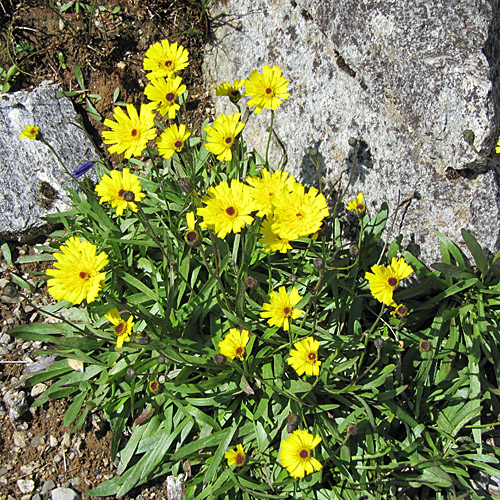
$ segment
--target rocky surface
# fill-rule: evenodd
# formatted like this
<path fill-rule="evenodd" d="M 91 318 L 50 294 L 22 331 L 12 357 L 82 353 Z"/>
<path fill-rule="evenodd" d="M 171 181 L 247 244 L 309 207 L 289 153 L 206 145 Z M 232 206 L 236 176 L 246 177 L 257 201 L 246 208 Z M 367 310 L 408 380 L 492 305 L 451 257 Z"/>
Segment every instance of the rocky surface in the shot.
<path fill-rule="evenodd" d="M 0 138 L 0 239 L 14 238 L 27 240 L 42 232 L 47 224 L 40 218 L 46 215 L 70 208 L 67 188 L 77 189 L 77 185 L 61 164 L 57 157 L 47 144 L 53 148 L 69 172 L 86 162 L 99 159 L 99 155 L 95 147 L 83 128 L 82 121 L 69 98 L 63 96 L 57 97 L 62 90 L 60 86 L 46 82 L 31 92 L 21 91 L 1 95 L 0 104 L 0 122 L 3 132 Z M 23 128 L 28 125 L 37 125 L 45 143 L 39 140 L 19 139 Z"/>
<path fill-rule="evenodd" d="M 205 57 L 206 84 L 214 92 L 217 83 L 245 77 L 265 64 L 278 65 L 289 82 L 290 98 L 281 105 L 275 115 L 275 129 L 288 154 L 286 168 L 305 181 L 316 183 L 316 171 L 309 158 L 311 154 L 317 158 L 326 188 L 346 186 L 352 155 L 349 139 L 353 137 L 359 141 L 360 149 L 349 195 L 364 191 L 369 210 L 387 198 L 393 214 L 400 194 L 401 205 L 394 231 L 401 229 L 412 249 L 428 263 L 438 259 L 438 242 L 434 235 L 436 229 L 460 243 L 460 230 L 466 227 L 492 252 L 497 251 L 500 227 L 499 212 L 498 168 L 475 154 L 463 139 L 463 130 L 470 129 L 475 133 L 477 149 L 491 155 L 500 132 L 500 52 L 499 3 L 482 0 L 418 1 L 410 3 L 399 0 L 380 2 L 352 0 L 295 0 L 275 2 L 264 0 L 228 0 L 212 4 L 215 35 Z M 260 116 L 252 114 L 244 132 L 247 139 L 263 153 L 268 132 L 270 113 L 265 110 Z M 216 98 L 217 113 L 236 111 L 227 99 Z M 278 167 L 282 157 L 280 145 L 274 143 L 273 164 Z"/>

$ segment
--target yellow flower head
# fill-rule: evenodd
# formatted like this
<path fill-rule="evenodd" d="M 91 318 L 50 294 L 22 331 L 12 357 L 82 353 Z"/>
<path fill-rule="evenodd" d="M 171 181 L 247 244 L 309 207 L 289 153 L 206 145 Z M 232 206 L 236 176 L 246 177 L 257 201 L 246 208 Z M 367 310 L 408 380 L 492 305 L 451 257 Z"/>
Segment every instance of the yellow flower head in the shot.
<path fill-rule="evenodd" d="M 277 109 L 283 100 L 289 97 L 287 90 L 289 82 L 283 77 L 280 69 L 276 66 L 270 67 L 265 65 L 261 74 L 256 70 L 253 71 L 245 83 L 246 92 L 244 94 L 252 98 L 248 101 L 248 107 L 256 106 L 254 112 L 259 115 L 264 108 L 273 110 Z"/>
<path fill-rule="evenodd" d="M 95 189 L 100 198 L 99 203 L 109 202 L 114 209 L 116 206 L 116 213 L 119 217 L 123 214 L 124 210 L 128 208 L 136 213 L 138 209 L 135 202 L 140 202 L 146 195 L 142 192 L 140 182 L 137 176 L 130 173 L 129 168 L 124 168 L 122 173 L 117 170 L 112 170 L 109 175 L 104 175 Z"/>
<path fill-rule="evenodd" d="M 227 360 L 232 361 L 236 357 L 243 361 L 245 353 L 245 348 L 249 340 L 249 331 L 242 329 L 241 331 L 236 328 L 231 328 L 229 332 L 222 341 L 221 340 L 218 344 L 221 354 L 225 356 Z"/>
<path fill-rule="evenodd" d="M 205 145 L 206 150 L 214 153 L 219 161 L 230 161 L 232 158 L 232 148 L 235 142 L 236 137 L 243 129 L 245 124 L 239 121 L 241 114 L 236 112 L 235 114 L 223 115 L 219 115 L 211 126 L 209 124 L 204 128 L 208 135 L 206 144 Z"/>
<path fill-rule="evenodd" d="M 155 108 L 159 106 L 158 112 L 163 116 L 168 115 L 168 119 L 174 119 L 176 115 L 176 111 L 181 107 L 176 103 L 176 99 L 186 91 L 186 86 L 181 84 L 182 78 L 178 76 L 171 76 L 167 78 L 154 78 L 146 87 L 144 91 L 147 98 L 155 103 Z"/>
<path fill-rule="evenodd" d="M 293 249 L 289 242 L 289 240 L 283 239 L 272 231 L 272 226 L 274 218 L 271 214 L 266 219 L 262 221 L 260 233 L 263 237 L 258 240 L 263 246 L 264 251 L 268 252 L 271 251 L 275 252 L 286 253 L 288 249 Z"/>
<path fill-rule="evenodd" d="M 183 46 L 179 45 L 175 42 L 171 44 L 165 39 L 160 42 L 155 43 L 146 51 L 143 66 L 145 71 L 152 71 L 146 75 L 149 80 L 156 78 L 167 77 L 185 68 L 189 65 L 189 52 Z"/>
<path fill-rule="evenodd" d="M 370 290 L 374 298 L 386 305 L 396 307 L 396 304 L 393 299 L 393 291 L 398 286 L 400 281 L 413 273 L 412 267 L 405 262 L 404 258 L 398 259 L 394 256 L 390 266 L 386 267 L 383 265 L 373 265 L 370 272 L 365 272 L 365 279 L 369 281 Z"/>
<path fill-rule="evenodd" d="M 246 456 L 241 444 L 237 444 L 236 450 L 232 449 L 226 452 L 224 456 L 227 460 L 228 466 L 236 465 L 238 468 L 244 465 L 246 460 Z"/>
<path fill-rule="evenodd" d="M 314 436 L 305 430 L 295 430 L 288 438 L 281 443 L 281 450 L 279 456 L 281 463 L 293 478 L 302 478 L 307 474 L 313 473 L 315 470 L 319 471 L 322 467 L 321 463 L 311 455 L 311 451 L 323 440 L 319 435 Z"/>
<path fill-rule="evenodd" d="M 235 79 L 233 85 L 227 82 L 223 82 L 219 85 L 217 85 L 216 90 L 216 96 L 227 96 L 232 102 L 236 103 L 241 99 L 242 95 L 239 89 L 245 84 L 245 80 L 241 80 Z"/>
<path fill-rule="evenodd" d="M 249 215 L 253 210 L 251 204 L 251 198 L 248 192 L 248 187 L 236 179 L 232 179 L 230 188 L 227 181 L 222 181 L 219 185 L 210 188 L 202 201 L 207 205 L 197 209 L 197 215 L 204 217 L 199 227 L 211 229 L 216 233 L 218 237 L 223 239 L 229 232 L 239 233 L 244 226 L 253 222 L 253 217 Z"/>
<path fill-rule="evenodd" d="M 302 315 L 302 310 L 293 308 L 298 304 L 302 298 L 299 294 L 297 289 L 294 286 L 289 296 L 287 292 L 284 286 L 279 288 L 279 294 L 273 291 L 270 293 L 270 303 L 264 303 L 263 306 L 264 312 L 259 313 L 262 318 L 269 318 L 268 321 L 269 326 L 283 326 L 283 330 L 288 331 L 290 326 L 289 323 L 289 319 L 297 319 Z"/>
<path fill-rule="evenodd" d="M 128 159 L 132 156 L 139 156 L 145 148 L 148 142 L 156 137 L 156 133 L 154 121 L 154 111 L 155 103 L 141 104 L 140 115 L 132 104 L 127 104 L 126 108 L 128 113 L 128 117 L 121 107 L 116 107 L 114 111 L 114 121 L 107 119 L 104 120 L 104 125 L 113 130 L 102 131 L 103 141 L 106 144 L 113 144 L 107 151 L 119 154 L 124 153 L 124 157 Z"/>
<path fill-rule="evenodd" d="M 366 209 L 366 205 L 364 203 L 364 196 L 362 192 L 360 192 L 357 196 L 346 205 L 346 209 L 349 210 L 355 210 L 357 214 L 362 214 L 364 213 Z"/>
<path fill-rule="evenodd" d="M 131 335 L 133 324 L 134 326 L 133 316 L 129 316 L 126 322 L 121 317 L 116 307 L 111 310 L 105 316 L 108 320 L 114 327 L 114 333 L 116 334 L 117 338 L 116 342 L 117 348 L 121 348 L 124 342 L 130 340 L 130 333 Z"/>
<path fill-rule="evenodd" d="M 150 391 L 154 393 L 158 393 L 161 387 L 160 383 L 156 380 L 153 380 L 149 382 L 148 386 Z"/>
<path fill-rule="evenodd" d="M 496 153 L 500 153 L 500 136 L 496 147 Z"/>
<path fill-rule="evenodd" d="M 164 130 L 157 139 L 158 153 L 167 159 L 173 156 L 175 152 L 179 152 L 183 150 L 185 141 L 190 137 L 191 132 L 186 130 L 186 126 L 183 124 L 179 125 L 173 124 Z"/>
<path fill-rule="evenodd" d="M 318 192 L 317 188 L 311 187 L 306 194 L 305 189 L 301 183 L 295 182 L 292 193 L 282 191 L 280 196 L 273 198 L 274 212 L 274 221 L 272 225 L 272 229 L 274 233 L 279 235 L 282 239 L 293 240 L 308 236 L 317 232 L 321 227 L 324 218 L 329 215 L 326 199 L 323 194 Z"/>
<path fill-rule="evenodd" d="M 272 174 L 265 168 L 260 171 L 261 177 L 249 177 L 245 180 L 252 186 L 251 193 L 253 197 L 254 209 L 258 211 L 257 216 L 261 217 L 273 213 L 273 200 L 279 198 L 283 191 L 291 192 L 296 182 L 294 177 L 287 172 L 284 172 L 278 169 Z"/>
<path fill-rule="evenodd" d="M 308 337 L 294 344 L 294 349 L 290 351 L 290 356 L 287 360 L 287 363 L 293 367 L 299 376 L 303 374 L 316 376 L 319 375 L 319 368 L 321 364 L 321 361 L 319 361 L 317 352 L 320 346 L 319 342 L 312 337 Z"/>
<path fill-rule="evenodd" d="M 403 304 L 394 304 L 395 309 L 390 313 L 392 316 L 401 318 L 405 317 L 408 313 L 408 311 L 407 307 Z"/>
<path fill-rule="evenodd" d="M 186 215 L 186 222 L 189 229 L 185 234 L 184 238 L 187 244 L 192 247 L 196 248 L 200 246 L 201 242 L 201 238 L 199 232 L 195 228 L 195 216 L 193 212 L 188 212 Z"/>
<path fill-rule="evenodd" d="M 28 125 L 23 128 L 23 129 L 20 135 L 21 140 L 22 139 L 28 139 L 32 140 L 36 139 L 37 136 L 39 132 L 39 130 L 38 126 L 32 125 Z"/>
<path fill-rule="evenodd" d="M 88 241 L 82 241 L 77 237 L 71 237 L 60 247 L 60 251 L 54 254 L 56 261 L 54 265 L 55 269 L 47 269 L 46 274 L 51 278 L 47 280 L 48 291 L 55 300 L 65 300 L 74 304 L 80 304 L 85 298 L 89 304 L 94 301 L 102 287 L 107 274 L 101 271 L 108 262 L 108 255 L 102 251 L 98 256 L 96 253 L 97 247 Z"/>

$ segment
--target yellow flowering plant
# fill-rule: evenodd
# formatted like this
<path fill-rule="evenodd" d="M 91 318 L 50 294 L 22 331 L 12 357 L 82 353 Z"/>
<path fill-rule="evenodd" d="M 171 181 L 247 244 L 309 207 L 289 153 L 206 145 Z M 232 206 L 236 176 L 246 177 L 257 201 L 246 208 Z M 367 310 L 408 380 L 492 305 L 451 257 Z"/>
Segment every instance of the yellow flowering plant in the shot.
<path fill-rule="evenodd" d="M 181 75 L 189 63 L 188 50 L 165 39 L 145 50 L 144 67 L 149 82 L 144 93 L 153 103 L 116 109 L 102 134 L 113 162 L 96 163 L 97 185 L 82 182 L 83 192 L 71 192 L 73 208 L 47 217 L 55 226 L 53 243 L 41 249 L 40 260 L 50 261 L 45 277 L 49 295 L 61 303 L 41 310 L 52 319 L 40 331 L 33 324 L 13 329 L 13 335 L 54 344 L 59 359 L 41 374 L 27 374 L 26 385 L 51 380 L 53 384 L 35 400 L 38 406 L 57 396 L 73 398 L 64 423 L 77 429 L 96 408 L 114 430 L 110 458 L 117 463 L 117 474 L 87 493 L 94 496 L 125 495 L 134 488 L 169 472 L 182 482 L 186 498 L 396 498 L 417 487 L 430 499 L 428 488 L 468 488 L 469 469 L 491 473 L 499 451 L 490 443 L 500 406 L 497 369 L 500 352 L 497 256 L 490 261 L 469 232 L 462 232 L 474 264 L 447 237 L 439 235 L 444 260 L 430 270 L 405 248 L 399 235 L 390 243 L 388 204 L 371 214 L 370 192 L 344 199 L 352 189 L 347 182 L 339 191 L 323 190 L 320 178 L 313 187 L 302 183 L 303 171 L 279 168 L 267 160 L 271 133 L 267 138 L 266 153 L 248 150 L 241 116 L 272 126 L 289 94 L 287 76 L 276 66 L 265 66 L 216 88 L 220 98 L 238 100 L 239 113 L 221 116 L 197 130 L 190 128 L 183 102 L 190 97 Z M 356 166 L 358 141 L 349 141 L 353 149 L 346 157 L 352 172 Z M 85 367 L 77 375 L 63 358 L 78 359 Z"/>

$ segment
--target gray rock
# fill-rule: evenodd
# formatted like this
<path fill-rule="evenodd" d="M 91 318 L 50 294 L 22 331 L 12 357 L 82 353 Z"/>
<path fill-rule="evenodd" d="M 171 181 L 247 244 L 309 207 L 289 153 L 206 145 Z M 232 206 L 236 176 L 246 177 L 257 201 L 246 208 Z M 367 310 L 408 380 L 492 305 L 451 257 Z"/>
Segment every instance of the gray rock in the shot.
<path fill-rule="evenodd" d="M 32 496 L 31 499 L 32 500 L 41 500 L 41 498 L 40 494 L 36 493 L 34 493 L 36 494 Z"/>
<path fill-rule="evenodd" d="M 17 485 L 22 494 L 26 494 L 34 491 L 35 485 L 34 481 L 30 480 L 20 479 L 21 480 L 17 480 Z"/>
<path fill-rule="evenodd" d="M 55 488 L 55 484 L 54 481 L 50 480 L 46 480 L 48 481 L 45 481 L 41 489 L 40 494 L 43 495 L 47 494 Z"/>
<path fill-rule="evenodd" d="M 208 85 L 214 95 L 217 113 L 232 113 L 237 111 L 227 98 L 215 97 L 215 84 L 248 77 L 253 69 L 261 71 L 264 64 L 279 66 L 289 82 L 290 97 L 275 112 L 275 129 L 288 154 L 286 168 L 303 181 L 317 185 L 316 172 L 307 153 L 316 153 L 326 192 L 339 181 L 346 186 L 352 155 L 349 138 L 357 138 L 361 146 L 347 201 L 362 190 L 370 212 L 386 198 L 394 215 L 399 191 L 406 203 L 399 212 L 393 236 L 397 236 L 400 225 L 406 241 L 420 245 L 423 261 L 437 260 L 439 246 L 433 230 L 439 230 L 457 242 L 461 241 L 460 229 L 467 228 L 493 253 L 497 249 L 500 230 L 498 168 L 475 155 L 463 138 L 463 131 L 470 128 L 474 133 L 476 147 L 485 154 L 492 154 L 500 133 L 500 10 L 498 2 L 450 0 L 406 2 L 402 0 L 375 2 L 367 0 L 297 0 L 274 2 L 263 0 L 228 0 L 212 3 L 211 12 L 216 28 L 213 44 L 207 49 L 204 67 Z M 252 147 L 264 154 L 271 112 L 264 110 L 260 116 L 252 113 L 243 133 Z M 273 140 L 272 166 L 279 167 L 282 156 L 281 147 Z"/>
<path fill-rule="evenodd" d="M 39 384 L 34 385 L 31 390 L 31 396 L 35 398 L 36 397 L 41 394 L 46 390 L 48 386 L 46 384 L 42 383 L 37 383 Z"/>
<path fill-rule="evenodd" d="M 52 491 L 51 496 L 53 500 L 81 500 L 81 499 L 80 495 L 71 489 L 69 488 L 58 488 L 53 490 Z"/>
<path fill-rule="evenodd" d="M 47 224 L 40 218 L 50 213 L 68 209 L 69 200 L 66 187 L 77 189 L 77 185 L 67 173 L 50 148 L 40 140 L 20 139 L 20 134 L 26 125 L 37 125 L 42 138 L 55 150 L 70 172 L 85 162 L 97 160 L 100 156 L 83 127 L 80 118 L 68 97 L 57 98 L 56 94 L 62 90 L 59 86 L 45 81 L 41 86 L 30 92 L 22 91 L 0 95 L 0 125 L 3 131 L 0 140 L 0 238 L 26 240 L 43 232 Z"/>
<path fill-rule="evenodd" d="M 20 419 L 28 410 L 28 406 L 27 402 L 26 395 L 23 391 L 17 391 L 13 390 L 7 392 L 4 396 L 4 402 L 9 410 L 9 417 L 11 421 L 15 421 Z"/>

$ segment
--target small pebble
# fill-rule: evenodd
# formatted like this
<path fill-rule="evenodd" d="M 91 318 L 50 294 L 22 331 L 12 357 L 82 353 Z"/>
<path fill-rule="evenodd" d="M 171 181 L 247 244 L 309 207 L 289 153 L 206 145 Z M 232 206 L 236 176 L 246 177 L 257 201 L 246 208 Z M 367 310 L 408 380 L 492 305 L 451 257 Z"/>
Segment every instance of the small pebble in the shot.
<path fill-rule="evenodd" d="M 13 439 L 14 445 L 20 448 L 24 448 L 26 447 L 25 434 L 24 432 L 16 431 L 13 434 Z"/>
<path fill-rule="evenodd" d="M 45 481 L 40 492 L 42 496 L 43 495 L 48 494 L 50 491 L 54 489 L 56 485 L 55 485 L 54 481 L 50 480 L 46 480 L 48 481 Z"/>
<path fill-rule="evenodd" d="M 50 447 L 55 447 L 59 444 L 58 443 L 57 439 L 53 436 L 51 435 L 49 438 L 49 443 Z"/>
<path fill-rule="evenodd" d="M 21 493 L 25 494 L 33 492 L 35 487 L 35 484 L 33 480 L 29 480 L 19 479 L 21 480 L 17 480 L 17 485 Z"/>
<path fill-rule="evenodd" d="M 24 475 L 31 475 L 33 471 L 33 466 L 29 465 L 22 465 L 20 468 L 20 472 Z"/>
<path fill-rule="evenodd" d="M 70 444 L 71 444 L 70 437 L 69 433 L 64 433 L 62 441 L 62 445 L 66 448 L 69 448 Z"/>
<path fill-rule="evenodd" d="M 53 490 L 51 494 L 52 500 L 81 500 L 81 498 L 79 494 L 68 488 L 58 488 Z"/>
<path fill-rule="evenodd" d="M 35 385 L 34 385 L 31 390 L 31 395 L 32 397 L 36 397 L 41 394 L 47 390 L 47 385 L 43 383 L 39 383 Z"/>

